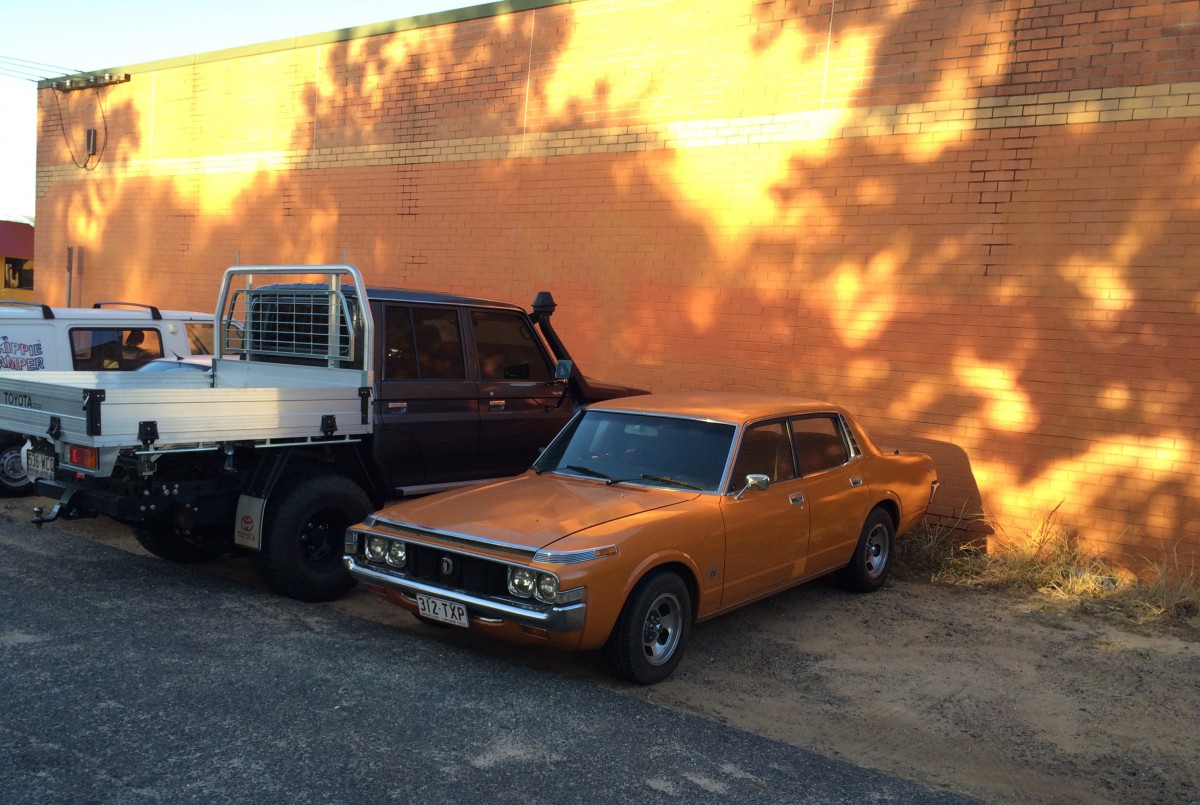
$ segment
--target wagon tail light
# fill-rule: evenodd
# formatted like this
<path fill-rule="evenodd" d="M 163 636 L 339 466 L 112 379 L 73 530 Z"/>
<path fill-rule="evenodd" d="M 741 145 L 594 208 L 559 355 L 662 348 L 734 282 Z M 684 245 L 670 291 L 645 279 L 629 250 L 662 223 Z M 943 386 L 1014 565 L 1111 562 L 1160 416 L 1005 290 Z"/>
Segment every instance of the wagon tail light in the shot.
<path fill-rule="evenodd" d="M 78 445 L 68 444 L 65 457 L 66 463 L 74 467 L 94 471 L 98 469 L 98 456 L 99 452 L 97 448 Z"/>

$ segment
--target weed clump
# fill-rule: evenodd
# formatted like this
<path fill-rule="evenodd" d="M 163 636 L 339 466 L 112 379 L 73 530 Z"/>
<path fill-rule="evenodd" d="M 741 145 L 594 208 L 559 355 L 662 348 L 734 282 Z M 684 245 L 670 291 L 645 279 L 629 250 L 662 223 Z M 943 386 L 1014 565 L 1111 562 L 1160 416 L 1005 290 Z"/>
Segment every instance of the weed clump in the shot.
<path fill-rule="evenodd" d="M 1082 549 L 1076 536 L 1056 522 L 1057 506 L 1024 538 L 996 541 L 989 545 L 987 538 L 968 538 L 967 526 L 984 518 L 963 516 L 951 523 L 924 523 L 897 543 L 895 571 L 898 577 L 947 585 L 986 588 L 1041 595 L 1087 608 L 1089 603 L 1100 602 L 1139 621 L 1173 618 L 1190 619 L 1200 614 L 1200 579 L 1195 566 L 1184 566 L 1174 549 L 1164 562 L 1145 562 L 1143 567 L 1131 570 L 1118 568 Z"/>

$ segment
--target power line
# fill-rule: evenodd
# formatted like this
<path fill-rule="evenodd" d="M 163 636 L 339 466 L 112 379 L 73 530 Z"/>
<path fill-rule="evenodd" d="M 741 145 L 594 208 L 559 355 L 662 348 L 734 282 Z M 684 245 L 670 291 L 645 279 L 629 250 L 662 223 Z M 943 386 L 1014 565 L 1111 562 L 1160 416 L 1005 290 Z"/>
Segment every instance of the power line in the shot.
<path fill-rule="evenodd" d="M 58 76 L 82 72 L 82 70 L 7 56 L 0 55 L 0 76 L 32 81 L 37 81 Z"/>

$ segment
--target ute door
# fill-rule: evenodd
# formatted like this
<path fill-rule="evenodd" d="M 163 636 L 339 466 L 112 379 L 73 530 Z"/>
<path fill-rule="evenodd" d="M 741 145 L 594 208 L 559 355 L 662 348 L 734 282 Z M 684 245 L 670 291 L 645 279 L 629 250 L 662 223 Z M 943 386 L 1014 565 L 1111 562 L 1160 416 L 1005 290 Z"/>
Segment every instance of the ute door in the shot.
<path fill-rule="evenodd" d="M 479 376 L 477 401 L 480 418 L 480 440 L 478 477 L 496 477 L 518 474 L 529 468 L 539 453 L 566 423 L 574 409 L 574 401 L 565 391 L 565 385 L 554 381 L 553 363 L 525 315 L 517 311 L 495 310 L 476 310 L 470 312 Z"/>
<path fill-rule="evenodd" d="M 467 379 L 466 360 L 458 308 L 384 303 L 382 307 L 379 395 L 377 402 L 379 465 L 385 469 L 392 488 L 400 488 L 470 479 L 476 460 L 479 426 L 474 384 Z"/>
<path fill-rule="evenodd" d="M 801 484 L 807 499 L 810 520 L 809 571 L 815 573 L 834 570 L 848 564 L 871 505 L 869 489 L 862 475 L 862 462 L 839 417 L 833 414 L 795 417 L 791 422 L 798 467 L 802 477 Z"/>
<path fill-rule="evenodd" d="M 751 425 L 743 432 L 728 492 L 721 500 L 726 532 L 726 561 L 722 605 L 728 606 L 774 590 L 805 574 L 809 539 L 810 513 L 802 483 L 797 474 L 786 420 Z M 770 480 L 769 488 L 763 491 L 749 490 L 738 501 L 733 495 L 745 486 L 745 476 L 750 473 L 767 475 Z"/>

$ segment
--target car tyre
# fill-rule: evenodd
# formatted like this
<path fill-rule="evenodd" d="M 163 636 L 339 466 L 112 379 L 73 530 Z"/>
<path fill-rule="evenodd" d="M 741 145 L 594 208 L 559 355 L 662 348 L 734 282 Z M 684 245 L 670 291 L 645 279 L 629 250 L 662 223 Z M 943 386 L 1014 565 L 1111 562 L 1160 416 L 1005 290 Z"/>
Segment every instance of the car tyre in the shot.
<path fill-rule="evenodd" d="M 317 602 L 337 600 L 356 584 L 343 564 L 345 531 L 349 526 L 359 522 L 372 510 L 372 503 L 360 486 L 345 476 L 324 472 L 320 472 L 306 477 L 294 474 L 282 480 L 271 497 L 264 520 L 263 544 L 258 563 L 260 573 L 270 589 L 278 594 L 301 601 Z"/>
<path fill-rule="evenodd" d="M 622 679 L 644 685 L 653 684 L 669 677 L 679 663 L 690 633 L 692 618 L 691 597 L 688 587 L 676 572 L 662 571 L 646 577 L 636 586 L 626 602 L 608 640 L 602 650 L 602 659 L 610 672 Z"/>
<path fill-rule="evenodd" d="M 161 529 L 134 528 L 133 533 L 138 543 L 148 552 L 160 558 L 179 564 L 195 564 L 211 560 L 220 555 L 219 551 L 203 547 L 186 541 L 172 531 Z"/>
<path fill-rule="evenodd" d="M 22 460 L 21 452 L 25 443 L 23 439 L 4 442 L 0 449 L 0 495 L 7 497 L 16 497 L 30 494 L 33 490 L 34 485 L 27 476 Z"/>
<path fill-rule="evenodd" d="M 850 563 L 842 572 L 842 580 L 849 589 L 858 592 L 871 592 L 881 587 L 886 580 L 890 568 L 895 529 L 891 516 L 884 510 L 877 508 L 870 513 L 864 525 Z"/>

